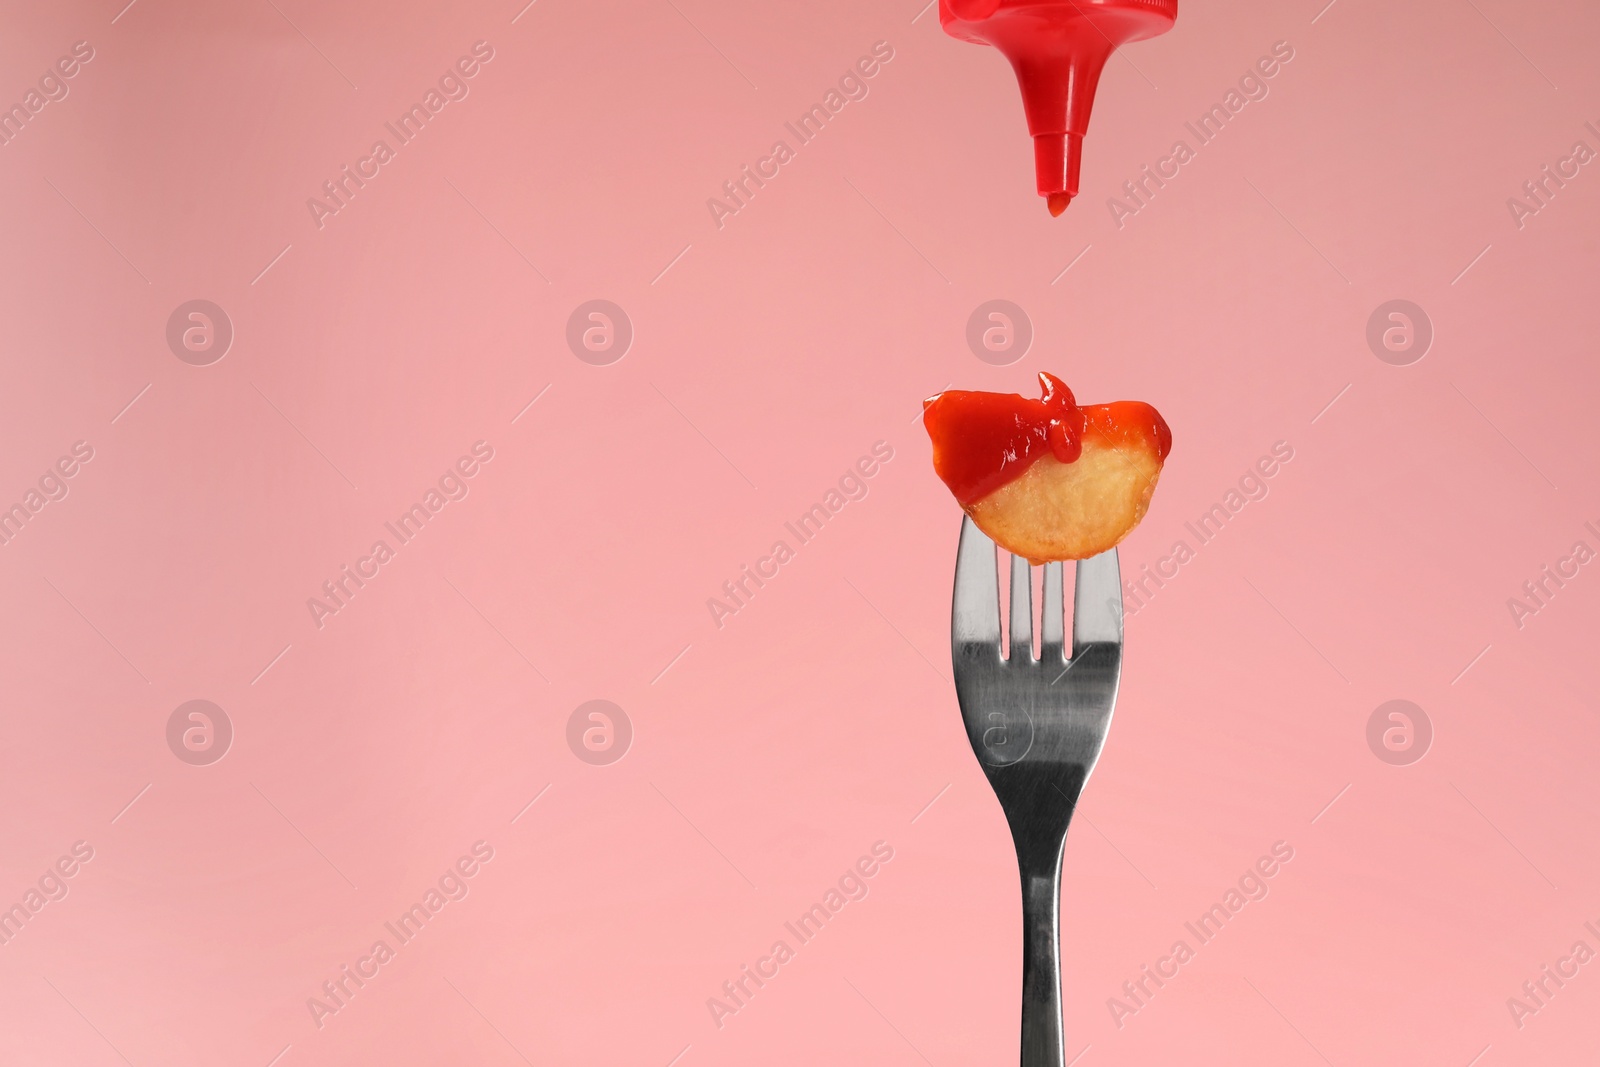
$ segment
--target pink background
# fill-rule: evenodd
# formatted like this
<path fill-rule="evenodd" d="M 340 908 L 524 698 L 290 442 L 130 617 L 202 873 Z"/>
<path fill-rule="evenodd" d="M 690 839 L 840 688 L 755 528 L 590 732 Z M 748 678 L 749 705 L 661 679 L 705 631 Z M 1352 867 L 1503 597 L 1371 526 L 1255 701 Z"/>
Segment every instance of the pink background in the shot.
<path fill-rule="evenodd" d="M 1506 1002 L 1600 923 L 1594 669 L 1600 575 L 1587 566 L 1519 628 L 1506 602 L 1600 523 L 1595 465 L 1600 167 L 1588 166 L 1520 229 L 1505 202 L 1600 123 L 1599 13 L 1586 3 L 1186 3 L 1175 30 L 1109 64 L 1088 142 L 1081 199 L 1058 221 L 1034 194 L 1017 90 L 1000 56 L 947 38 L 920 1 L 773 5 L 706 0 L 426 4 L 98 2 L 10 6 L 0 47 L 0 101 L 17 100 L 80 39 L 95 55 L 0 153 L 7 252 L 1 258 L 0 503 L 18 502 L 77 440 L 94 455 L 0 552 L 5 744 L 0 747 L 0 906 L 18 902 L 78 840 L 94 855 L 0 950 L 0 1061 L 9 1064 L 988 1064 L 1016 1062 L 1020 902 L 1004 821 L 964 738 L 948 672 L 948 599 L 958 511 L 930 470 L 918 401 L 946 385 L 1029 391 L 1040 368 L 1062 373 L 1085 402 L 1144 398 L 1171 422 L 1176 444 L 1148 519 L 1121 549 L 1125 574 L 1154 563 L 1279 440 L 1295 458 L 1131 619 L 1117 721 L 1069 836 L 1063 905 L 1067 1052 L 1081 1063 L 1559 1065 L 1594 1061 L 1600 963 L 1591 963 L 1519 1027 Z M 480 39 L 495 51 L 456 100 L 320 230 L 305 204 Z M 305 604 L 480 439 L 494 460 L 320 630 Z M 719 230 L 705 204 L 880 40 L 894 55 L 829 126 Z M 895 851 L 854 901 L 720 1029 L 705 1006 L 878 840 Z M 1281 40 L 1295 53 L 1254 101 L 1119 230 L 1106 203 Z M 895 457 L 721 629 L 705 605 L 881 439 Z M 1280 840 L 1295 859 L 1136 1014 L 1114 1021 L 1108 1003 Z M 479 840 L 495 858 L 320 1028 L 306 1005 Z M 993 297 L 1025 308 L 1035 340 L 1019 363 L 994 368 L 967 349 L 966 318 Z M 636 336 L 620 363 L 581 363 L 563 339 L 573 309 L 599 297 L 624 307 Z M 1436 332 L 1425 359 L 1393 367 L 1367 348 L 1367 317 L 1395 297 L 1421 304 Z M 193 367 L 167 348 L 168 315 L 197 297 L 220 304 L 236 332 L 224 359 Z M 567 717 L 591 698 L 621 705 L 635 732 L 624 760 L 594 767 L 567 748 Z M 1436 733 L 1424 760 L 1393 767 L 1367 747 L 1367 719 L 1392 698 L 1420 704 Z M 225 759 L 195 767 L 167 748 L 167 718 L 194 698 L 220 705 L 236 733 Z"/>

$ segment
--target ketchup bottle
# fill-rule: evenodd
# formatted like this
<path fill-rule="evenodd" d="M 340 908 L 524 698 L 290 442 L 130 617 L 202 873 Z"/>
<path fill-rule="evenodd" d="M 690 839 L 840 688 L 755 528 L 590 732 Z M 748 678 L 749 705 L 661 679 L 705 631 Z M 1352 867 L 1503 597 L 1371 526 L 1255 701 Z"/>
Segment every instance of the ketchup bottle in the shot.
<path fill-rule="evenodd" d="M 1013 65 L 1022 95 L 1029 130 L 1034 142 L 1037 188 L 1053 216 L 1059 216 L 1077 192 L 1082 145 L 1102 69 L 1115 48 L 1127 42 L 1153 37 L 1171 28 L 1177 16 L 1177 0 L 939 0 L 940 25 L 954 38 L 995 46 Z"/>

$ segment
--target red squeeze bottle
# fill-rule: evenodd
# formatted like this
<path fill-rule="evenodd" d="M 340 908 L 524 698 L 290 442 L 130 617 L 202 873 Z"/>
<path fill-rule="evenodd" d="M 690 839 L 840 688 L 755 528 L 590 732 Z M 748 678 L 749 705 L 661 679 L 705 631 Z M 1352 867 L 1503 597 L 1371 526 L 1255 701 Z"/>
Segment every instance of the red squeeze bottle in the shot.
<path fill-rule="evenodd" d="M 1034 142 L 1037 188 L 1053 216 L 1059 216 L 1077 193 L 1082 145 L 1101 71 L 1118 45 L 1159 35 L 1172 27 L 1177 15 L 1177 0 L 939 0 L 941 26 L 954 38 L 996 47 L 1012 64 L 1021 90 L 1029 130 Z"/>

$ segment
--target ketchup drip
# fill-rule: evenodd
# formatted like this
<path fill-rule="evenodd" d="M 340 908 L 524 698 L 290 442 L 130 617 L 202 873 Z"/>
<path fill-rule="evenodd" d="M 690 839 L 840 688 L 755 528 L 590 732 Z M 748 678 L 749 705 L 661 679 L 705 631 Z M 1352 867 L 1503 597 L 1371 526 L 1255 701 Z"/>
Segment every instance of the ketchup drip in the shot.
<path fill-rule="evenodd" d="M 1039 401 L 1012 394 L 950 389 L 924 401 L 924 423 L 934 444 L 933 462 L 936 472 L 962 506 L 970 506 L 1021 475 L 1031 464 L 1047 453 L 1062 463 L 1072 463 L 1081 456 L 1085 436 L 1108 447 L 1147 447 L 1164 460 L 1171 447 L 1171 432 L 1158 412 L 1146 403 L 1131 401 L 1080 407 L 1066 384 L 1048 372 L 1039 375 L 1043 395 Z"/>

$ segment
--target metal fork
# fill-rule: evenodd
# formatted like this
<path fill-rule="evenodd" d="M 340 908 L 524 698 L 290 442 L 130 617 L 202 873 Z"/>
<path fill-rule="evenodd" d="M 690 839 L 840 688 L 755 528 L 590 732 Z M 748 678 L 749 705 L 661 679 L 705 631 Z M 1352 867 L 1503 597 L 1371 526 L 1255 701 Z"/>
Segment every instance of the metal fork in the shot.
<path fill-rule="evenodd" d="M 1040 657 L 1032 657 L 1031 570 L 1026 560 L 1012 557 L 1009 657 L 1002 658 L 995 544 L 967 518 L 962 525 L 954 585 L 951 634 L 955 686 L 969 739 L 1010 825 L 1021 874 L 1024 928 L 1021 1045 L 1021 1067 L 1064 1067 L 1060 988 L 1059 923 L 1060 882 L 1065 836 L 1079 795 L 1103 748 L 1118 689 L 1122 651 L 1122 606 L 1117 552 L 1113 549 L 1077 564 L 1070 661 L 1064 651 L 1062 563 L 1045 564 Z"/>

